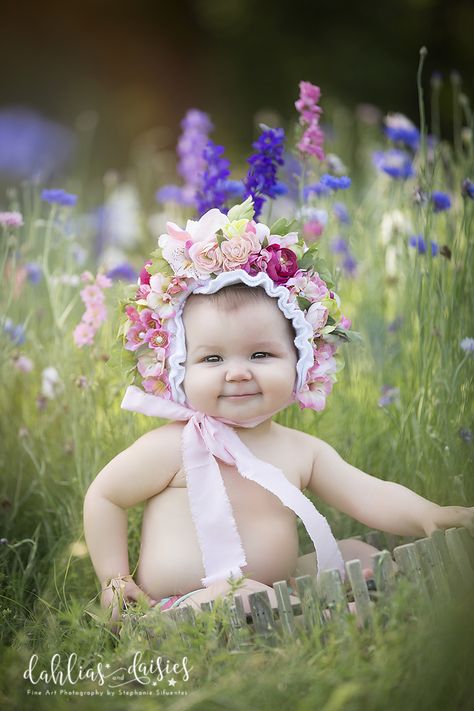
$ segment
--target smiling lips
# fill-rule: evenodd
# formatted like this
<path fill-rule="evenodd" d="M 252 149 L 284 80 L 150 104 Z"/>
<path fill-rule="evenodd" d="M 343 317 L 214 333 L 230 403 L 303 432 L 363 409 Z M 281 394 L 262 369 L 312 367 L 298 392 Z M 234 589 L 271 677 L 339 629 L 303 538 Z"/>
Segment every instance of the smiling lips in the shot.
<path fill-rule="evenodd" d="M 259 394 L 260 393 L 242 393 L 238 394 L 222 395 L 220 396 L 227 399 L 243 399 L 255 396 Z"/>

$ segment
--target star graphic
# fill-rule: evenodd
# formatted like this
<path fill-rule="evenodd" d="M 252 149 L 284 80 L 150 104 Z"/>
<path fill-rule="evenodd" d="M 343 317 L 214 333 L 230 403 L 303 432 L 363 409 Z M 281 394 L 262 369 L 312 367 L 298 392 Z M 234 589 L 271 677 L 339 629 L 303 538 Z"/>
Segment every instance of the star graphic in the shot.
<path fill-rule="evenodd" d="M 108 669 L 110 668 L 110 664 L 108 663 L 104 665 L 106 666 L 105 667 Z"/>
<path fill-rule="evenodd" d="M 153 682 L 153 686 L 157 686 L 157 682 L 155 682 L 157 681 Z"/>
<path fill-rule="evenodd" d="M 173 686 L 174 687 L 177 682 L 176 681 L 174 678 L 171 678 L 168 682 L 169 686 Z"/>

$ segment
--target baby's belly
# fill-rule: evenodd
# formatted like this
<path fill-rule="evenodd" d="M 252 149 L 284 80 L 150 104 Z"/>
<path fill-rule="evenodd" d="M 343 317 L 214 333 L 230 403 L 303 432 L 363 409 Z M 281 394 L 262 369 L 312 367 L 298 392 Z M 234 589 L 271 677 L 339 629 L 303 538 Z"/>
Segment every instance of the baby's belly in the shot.
<path fill-rule="evenodd" d="M 170 487 L 148 502 L 144 513 L 140 556 L 137 573 L 137 583 L 151 596 L 156 599 L 173 594 L 183 594 L 203 587 L 201 580 L 205 575 L 199 545 L 190 512 L 186 488 Z M 247 577 L 269 585 L 276 581 L 288 579 L 295 570 L 298 554 L 298 539 L 294 513 L 277 501 L 275 497 L 262 491 L 258 502 L 253 501 L 247 507 L 237 506 L 230 500 L 248 564 L 241 569 Z M 258 504 L 258 516 L 250 509 Z"/>

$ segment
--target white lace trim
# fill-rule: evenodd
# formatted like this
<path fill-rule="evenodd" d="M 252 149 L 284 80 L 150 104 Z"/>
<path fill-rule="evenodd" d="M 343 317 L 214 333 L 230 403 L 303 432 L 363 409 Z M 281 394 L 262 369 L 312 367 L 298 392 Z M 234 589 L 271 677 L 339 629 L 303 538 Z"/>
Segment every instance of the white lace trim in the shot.
<path fill-rule="evenodd" d="M 249 286 L 261 286 L 269 296 L 277 299 L 278 306 L 284 315 L 291 321 L 296 334 L 294 342 L 299 354 L 299 358 L 296 367 L 297 374 L 295 390 L 297 392 L 305 385 L 307 372 L 314 365 L 314 357 L 312 345 L 313 331 L 312 327 L 306 320 L 302 311 L 296 302 L 291 299 L 289 290 L 284 285 L 276 285 L 264 271 L 253 276 L 241 269 L 219 274 L 216 278 L 198 282 L 190 287 L 189 293 L 210 294 L 214 293 L 226 286 L 241 282 Z M 169 381 L 174 401 L 180 404 L 185 404 L 186 400 L 182 385 L 184 379 L 186 354 L 185 335 L 182 314 L 186 300 L 182 301 L 174 319 L 170 319 L 167 325 L 168 329 L 172 335 L 171 352 L 168 358 L 169 372 Z"/>

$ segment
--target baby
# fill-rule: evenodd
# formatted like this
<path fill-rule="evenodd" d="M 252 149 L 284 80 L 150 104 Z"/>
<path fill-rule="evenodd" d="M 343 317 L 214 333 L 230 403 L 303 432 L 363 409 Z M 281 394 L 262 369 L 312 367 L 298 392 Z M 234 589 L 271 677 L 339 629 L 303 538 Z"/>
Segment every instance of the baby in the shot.
<path fill-rule="evenodd" d="M 270 415 L 286 406 L 291 399 L 297 358 L 291 324 L 282 314 L 275 301 L 259 288 L 226 287 L 214 295 L 190 295 L 184 310 L 187 353 L 184 388 L 188 402 L 196 410 L 211 416 L 234 421 L 236 434 L 257 457 L 281 469 L 289 481 L 301 490 L 307 489 L 332 506 L 372 528 L 407 536 L 426 536 L 438 527 L 473 526 L 474 509 L 437 506 L 402 486 L 375 478 L 346 463 L 330 445 L 315 437 L 275 423 Z M 114 594 L 109 579 L 129 575 L 126 509 L 146 500 L 136 582 L 125 580 L 124 598 L 135 601 L 142 590 L 152 603 L 171 596 L 180 596 L 181 604 L 202 603 L 228 591 L 231 586 L 224 580 L 199 590 L 204 571 L 186 492 L 186 481 L 181 459 L 181 440 L 184 423 L 175 422 L 148 432 L 110 462 L 90 486 L 85 501 L 85 535 L 94 567 L 103 587 L 102 602 L 108 607 Z M 219 466 L 247 558 L 243 572 L 248 577 L 242 593 L 268 589 L 275 580 L 288 580 L 297 573 L 316 571 L 315 553 L 299 558 L 295 514 L 261 486 L 238 475 L 236 468 L 220 461 Z M 338 542 L 344 559 L 359 558 L 370 567 L 370 555 L 377 551 L 372 546 L 350 539 Z M 265 418 L 253 427 L 238 426 L 250 418 Z"/>
<path fill-rule="evenodd" d="M 333 350 L 308 350 L 308 333 L 324 334 L 329 315 L 315 323 L 309 311 L 303 312 L 283 295 L 297 278 L 305 279 L 303 270 L 293 271 L 293 280 L 282 272 L 292 258 L 288 249 L 280 248 L 281 269 L 274 277 L 270 267 L 275 251 L 266 248 L 256 223 L 239 221 L 240 235 L 256 235 L 252 247 L 237 245 L 267 259 L 267 273 L 254 275 L 245 269 L 225 270 L 216 279 L 216 251 L 213 255 L 213 274 L 206 280 L 192 247 L 199 242 L 188 224 L 182 240 L 176 226 L 169 227 L 175 250 L 168 258 L 176 276 L 156 279 L 143 274 L 136 303 L 146 308 L 128 310 L 127 348 L 139 354 L 139 369 L 146 393 L 133 386 L 128 390 L 122 407 L 175 420 L 146 433 L 103 468 L 87 491 L 84 507 L 85 537 L 102 590 L 101 602 L 118 616 L 116 589 L 119 584 L 125 601 L 143 599 L 163 610 L 189 605 L 199 608 L 201 603 L 228 593 L 234 578 L 246 577 L 239 590 L 248 611 L 248 593 L 267 589 L 273 606 L 277 603 L 271 586 L 277 580 L 291 581 L 294 576 L 336 567 L 344 578 L 344 560 L 359 558 L 368 570 L 375 548 L 353 538 L 336 542 L 325 519 L 301 492 L 308 489 L 318 498 L 369 527 L 399 535 L 424 537 L 436 529 L 462 525 L 474 532 L 474 508 L 436 505 L 399 484 L 380 480 L 348 464 L 323 440 L 273 422 L 272 416 L 293 402 L 297 391 L 304 402 L 308 395 L 308 379 L 313 378 L 312 398 L 325 395 Z M 130 574 L 127 540 L 127 509 L 145 501 L 140 554 L 135 579 Z M 184 296 L 177 311 L 168 310 L 167 294 L 177 294 L 183 270 L 197 267 L 201 272 L 183 272 L 206 285 Z M 311 295 L 320 319 L 322 305 L 335 297 L 312 272 Z M 301 518 L 315 546 L 315 552 L 299 557 L 296 515 Z M 220 227 L 229 242 L 236 237 L 228 217 L 218 213 Z M 170 338 L 177 343 L 183 341 L 171 356 L 168 350 Z M 206 237 L 205 246 L 219 248 L 219 242 Z M 215 224 L 211 229 L 207 221 L 207 233 L 220 236 Z M 170 241 L 164 240 L 163 256 Z M 316 286 L 322 294 L 314 297 Z"/>

